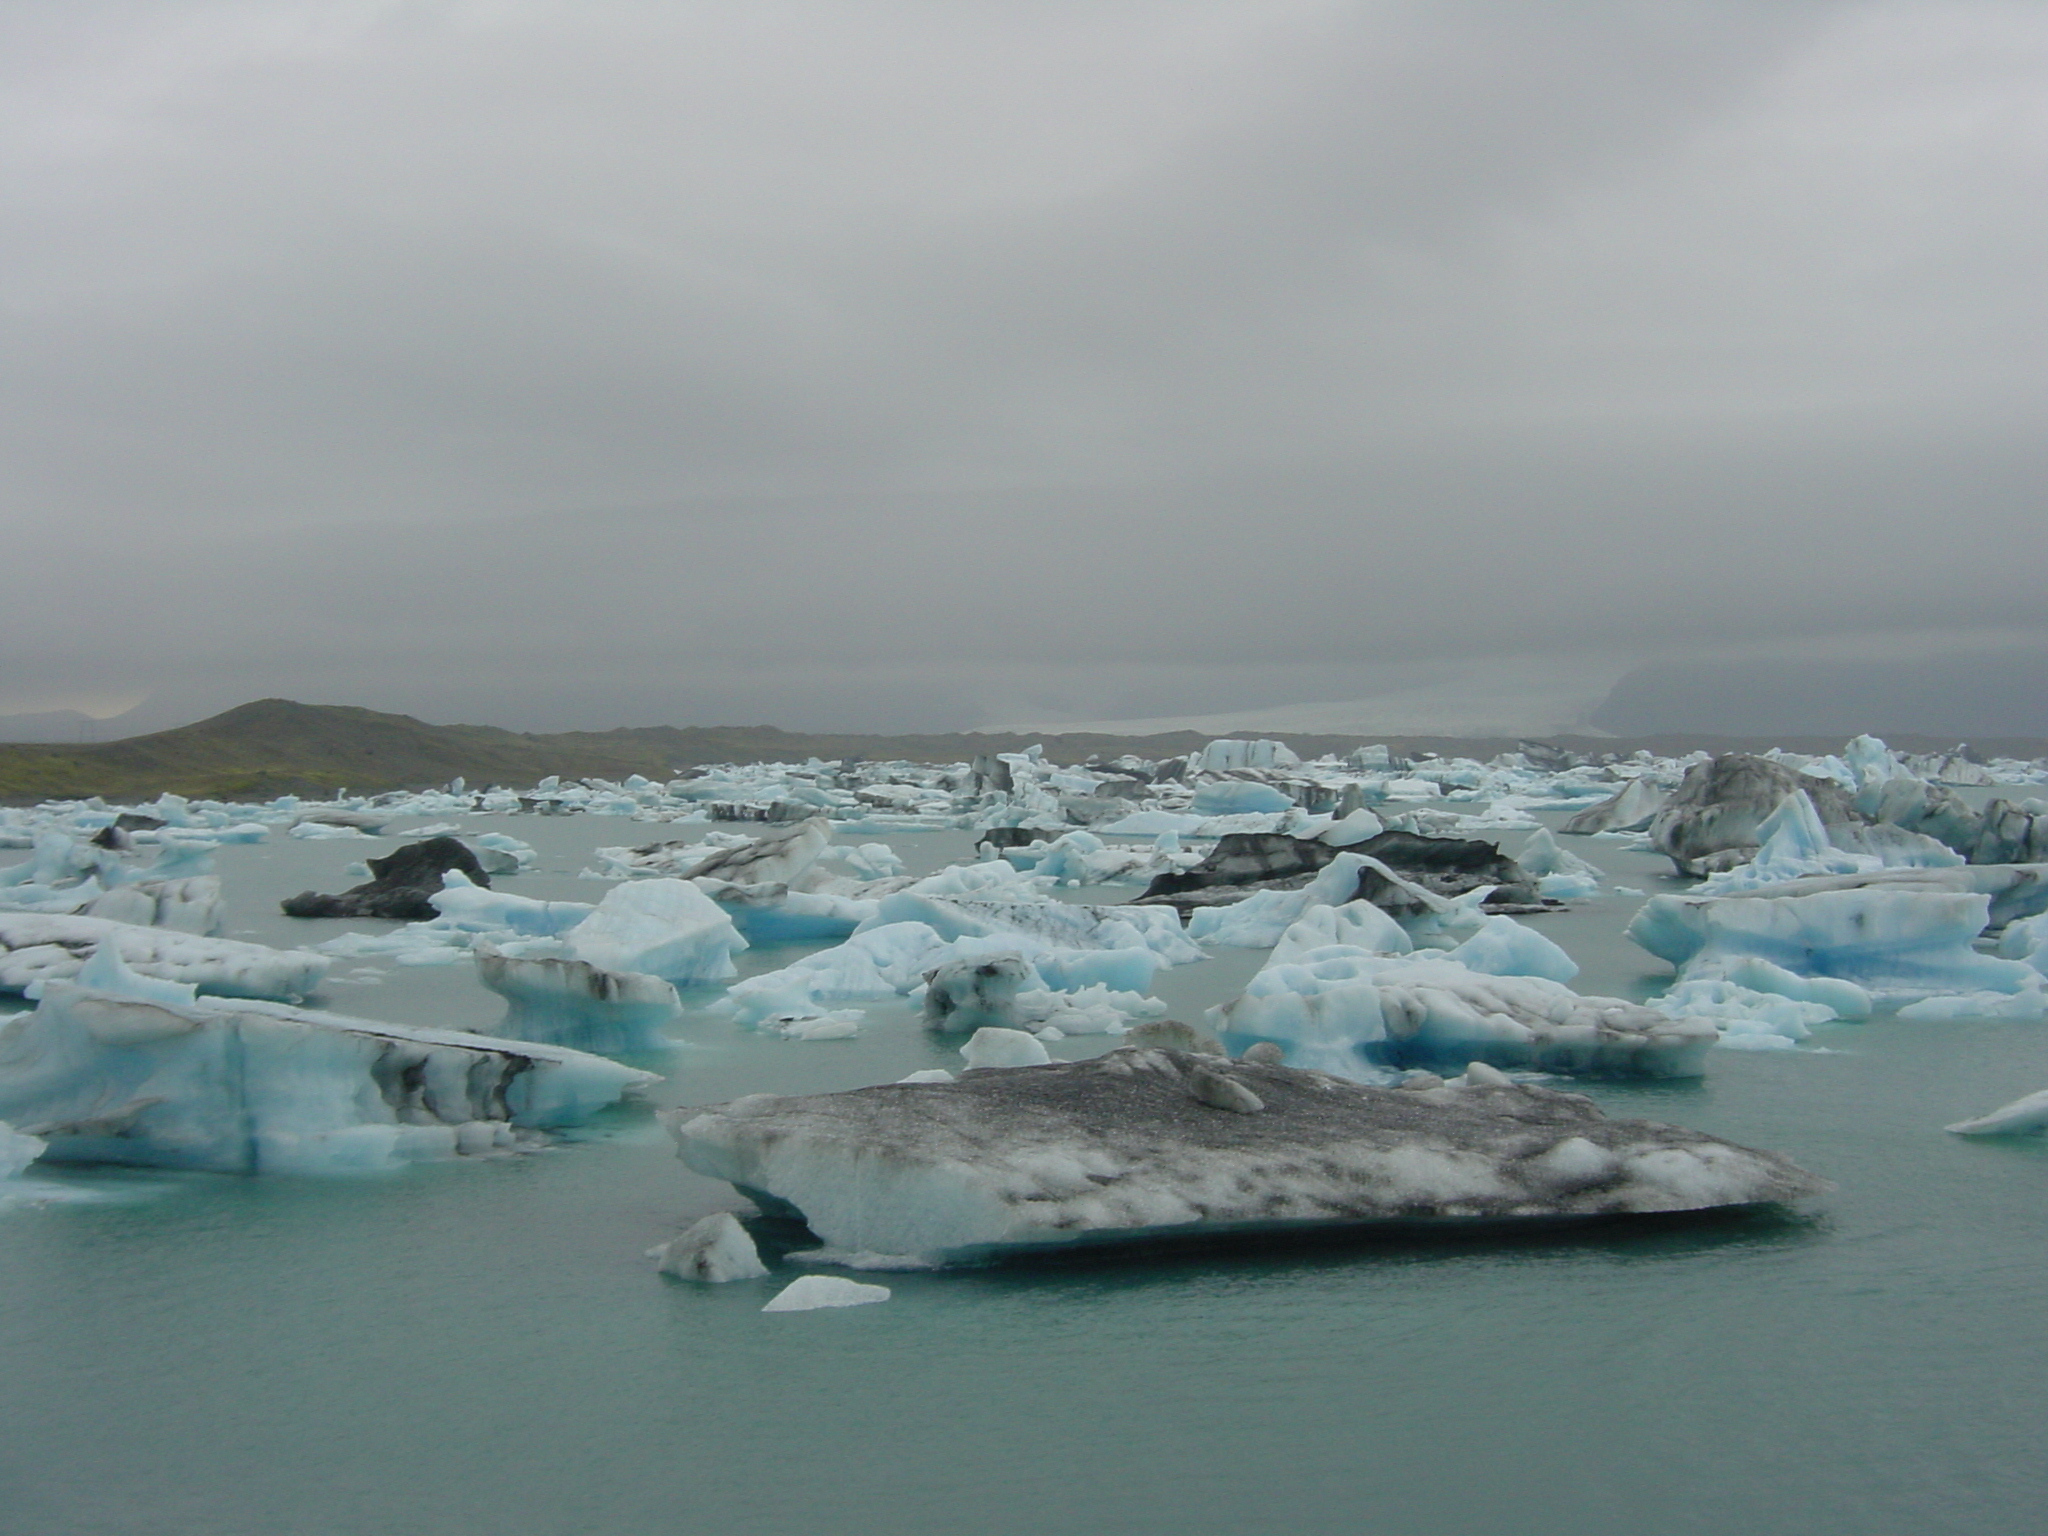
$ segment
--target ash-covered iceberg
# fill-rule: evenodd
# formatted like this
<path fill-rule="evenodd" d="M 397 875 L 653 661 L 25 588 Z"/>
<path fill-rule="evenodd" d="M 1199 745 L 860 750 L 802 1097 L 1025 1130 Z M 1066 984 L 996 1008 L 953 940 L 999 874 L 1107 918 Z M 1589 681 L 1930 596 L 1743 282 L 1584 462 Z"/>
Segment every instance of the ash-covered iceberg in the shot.
<path fill-rule="evenodd" d="M 757 1096 L 665 1116 L 687 1166 L 730 1183 L 767 1210 L 800 1215 L 836 1257 L 966 1262 L 1014 1249 L 1398 1221 L 1549 1219 L 1690 1211 L 1792 1201 L 1822 1193 L 1828 1186 L 1785 1158 L 1653 1121 L 1608 1121 L 1588 1098 L 1515 1084 L 1477 1065 L 1461 1083 L 1385 1089 L 1291 1068 L 1141 1046 L 1080 1062 L 967 1072 L 954 1082 L 901 1083 L 810 1097 Z"/>
<path fill-rule="evenodd" d="M 574 1125 L 657 1078 L 583 1052 L 456 1032 L 400 1026 L 242 999 L 201 998 L 188 986 L 138 977 L 111 947 L 100 952 L 75 982 L 49 982 L 38 1008 L 0 1026 L 0 1118 L 48 1143 L 48 1160 L 134 1164 L 242 1173 L 316 1173 L 386 1168 L 410 1161 L 489 1152 L 514 1145 L 520 1133 Z"/>
<path fill-rule="evenodd" d="M 1822 820 L 1828 824 L 1851 823 L 1860 819 L 1844 792 L 1835 784 L 1798 772 L 1775 759 L 1731 752 L 1691 767 L 1677 790 L 1660 807 L 1647 828 L 1650 844 L 1671 858 L 1679 873 L 1697 876 L 1747 861 L 1763 841 L 1763 826 L 1790 794 L 1809 794 Z"/>

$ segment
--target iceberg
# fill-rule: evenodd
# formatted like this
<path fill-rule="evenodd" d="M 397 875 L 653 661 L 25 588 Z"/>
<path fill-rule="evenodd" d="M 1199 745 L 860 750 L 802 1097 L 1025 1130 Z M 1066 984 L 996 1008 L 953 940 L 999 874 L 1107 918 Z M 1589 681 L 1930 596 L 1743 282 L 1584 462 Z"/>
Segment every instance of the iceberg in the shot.
<path fill-rule="evenodd" d="M 386 857 L 366 860 L 373 879 L 335 896 L 308 891 L 287 899 L 282 905 L 285 915 L 301 918 L 378 918 L 402 921 L 430 921 L 437 913 L 432 899 L 444 888 L 444 871 L 458 871 L 476 886 L 488 887 L 491 881 L 474 854 L 456 838 L 441 836 L 402 846 Z"/>
<path fill-rule="evenodd" d="M 1514 861 L 1526 875 L 1535 877 L 1537 894 L 1544 900 L 1582 899 L 1598 894 L 1601 879 L 1600 872 L 1588 862 L 1560 847 L 1549 829 L 1538 826 Z"/>
<path fill-rule="evenodd" d="M 766 1211 L 802 1217 L 832 1252 L 899 1256 L 903 1262 L 970 1262 L 1021 1249 L 1337 1227 L 1390 1221 L 1517 1220 L 1676 1212 L 1801 1200 L 1829 1187 L 1785 1158 L 1656 1122 L 1607 1120 L 1589 1098 L 1513 1083 L 1478 1065 L 1459 1083 L 1383 1089 L 1293 1068 L 1139 1046 L 1087 1061 L 966 1072 L 952 1083 L 893 1084 L 810 1097 L 755 1096 L 663 1116 L 692 1171 L 728 1181 Z"/>
<path fill-rule="evenodd" d="M 2048 1089 L 2029 1094 L 1983 1116 L 1951 1124 L 1945 1129 L 1954 1134 L 1970 1136 L 2032 1135 L 2048 1131 Z"/>
<path fill-rule="evenodd" d="M 791 1312 L 841 1308 L 883 1302 L 890 1298 L 891 1292 L 888 1287 L 852 1281 L 838 1276 L 811 1275 L 802 1277 L 792 1282 L 761 1308 L 762 1312 Z"/>
<path fill-rule="evenodd" d="M 566 1044 L 601 1052 L 645 1050 L 666 1044 L 660 1027 L 679 1015 L 682 1006 L 674 984 L 645 973 L 605 971 L 585 961 L 556 955 L 509 953 L 483 940 L 472 946 L 480 982 L 507 1000 L 507 1013 L 498 1029 L 509 1038 Z"/>
<path fill-rule="evenodd" d="M 1628 781 L 1610 797 L 1573 815 L 1563 824 L 1562 831 L 1574 835 L 1589 835 L 1605 831 L 1622 832 L 1646 830 L 1665 802 L 1665 793 L 1649 778 L 1639 777 Z"/>
<path fill-rule="evenodd" d="M 2040 977 L 2025 964 L 1978 953 L 1972 944 L 1991 920 L 1992 898 L 1982 892 L 1934 888 L 1904 880 L 1782 895 L 1765 893 L 1701 898 L 1667 894 L 1648 899 L 1628 926 L 1627 936 L 1650 953 L 1675 965 L 1680 980 L 1717 977 L 1729 964 L 1755 958 L 1796 976 L 1848 980 L 1888 1007 L 1942 994 L 1986 991 L 2017 993 Z M 1968 876 L 1971 869 L 1891 872 L 1912 877 Z"/>
<path fill-rule="evenodd" d="M 1800 773 L 1774 759 L 1731 752 L 1694 765 L 1648 825 L 1649 842 L 1671 859 L 1680 874 L 1699 876 L 1746 861 L 1761 842 L 1763 825 L 1790 794 L 1803 792 L 1811 797 L 1822 819 L 1832 825 L 1858 819 L 1843 792 L 1831 783 Z"/>
<path fill-rule="evenodd" d="M 91 917 L 0 913 L 0 990 L 35 997 L 45 984 L 70 980 L 102 948 L 117 952 L 124 964 L 143 976 L 193 985 L 204 995 L 298 1001 L 316 992 L 330 965 L 328 957 L 305 950 L 278 950 L 261 945 Z"/>
<path fill-rule="evenodd" d="M 20 1133 L 5 1121 L 0 1121 L 0 1181 L 17 1177 L 44 1153 L 48 1144 L 41 1138 Z"/>
<path fill-rule="evenodd" d="M 658 1260 L 658 1273 L 709 1284 L 765 1277 L 769 1272 L 762 1262 L 753 1239 L 733 1214 L 721 1211 L 697 1221 L 677 1237 L 649 1251 L 648 1256 Z"/>
<path fill-rule="evenodd" d="M 578 1051 L 457 1032 L 399 1026 L 247 999 L 201 998 L 191 987 L 135 974 L 115 946 L 104 946 L 73 981 L 49 981 L 38 1008 L 0 1026 L 0 1116 L 47 1143 L 51 1161 L 106 1162 L 242 1173 L 319 1173 L 388 1168 L 410 1161 L 490 1152 L 514 1146 L 522 1133 L 577 1124 L 658 1078 Z"/>
<path fill-rule="evenodd" d="M 1674 1017 L 1620 999 L 1584 996 L 1541 976 L 1489 975 L 1443 955 L 1381 955 L 1333 948 L 1315 951 L 1303 960 L 1269 964 L 1251 979 L 1242 995 L 1209 1013 L 1225 1046 L 1238 1052 L 1264 1041 L 1279 1046 L 1290 1064 L 1355 1079 L 1384 1080 L 1393 1072 L 1476 1061 L 1499 1067 L 1591 1076 L 1662 1078 L 1702 1076 L 1706 1052 L 1719 1038 L 1713 1025 L 1698 1020 Z"/>

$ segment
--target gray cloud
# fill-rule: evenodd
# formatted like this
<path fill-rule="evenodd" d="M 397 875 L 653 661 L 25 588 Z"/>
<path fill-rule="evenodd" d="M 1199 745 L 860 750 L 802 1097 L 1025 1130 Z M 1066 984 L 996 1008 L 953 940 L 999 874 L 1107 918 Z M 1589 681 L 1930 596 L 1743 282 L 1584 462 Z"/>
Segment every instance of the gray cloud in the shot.
<path fill-rule="evenodd" d="M 657 719 L 929 728 L 1017 716 L 1185 713 L 1372 692 L 1403 668 L 1508 650 L 1618 673 L 1647 656 L 1975 645 L 1984 630 L 2048 637 L 2037 602 L 2048 240 L 2048 18 L 2027 5 L 980 5 L 70 4 L 0 17 L 0 457 L 11 560 L 2 709 L 154 694 L 201 708 L 271 691 L 542 727 Z"/>

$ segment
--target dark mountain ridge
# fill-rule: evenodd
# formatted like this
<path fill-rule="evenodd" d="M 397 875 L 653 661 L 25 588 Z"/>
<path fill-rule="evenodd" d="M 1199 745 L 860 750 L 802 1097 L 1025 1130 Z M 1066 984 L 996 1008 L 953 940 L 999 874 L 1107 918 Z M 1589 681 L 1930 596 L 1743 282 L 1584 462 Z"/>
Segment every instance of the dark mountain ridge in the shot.
<path fill-rule="evenodd" d="M 621 779 L 637 772 L 653 779 L 713 763 L 855 758 L 950 762 L 1041 744 L 1054 762 L 1076 762 L 1131 753 L 1156 759 L 1195 751 L 1209 738 L 1190 732 L 1134 737 L 1087 734 L 968 733 L 917 735 L 788 732 L 774 727 L 643 727 L 534 735 L 474 724 L 444 726 L 362 708 L 266 698 L 180 728 L 100 744 L 0 744 L 0 798 L 14 803 L 94 795 L 133 801 L 168 791 L 194 797 L 253 800 L 285 794 L 329 795 L 342 788 L 365 793 L 440 785 L 460 775 L 472 784 L 531 785 L 548 775 Z M 1838 751 L 1841 737 L 1744 738 L 1673 734 L 1640 738 L 1555 737 L 1545 744 L 1588 755 L 1626 754 L 1640 748 L 1676 756 L 1696 749 Z M 1490 756 L 1515 748 L 1516 741 L 1407 736 L 1345 737 L 1287 733 L 1286 742 L 1305 757 L 1382 741 L 1397 753 Z M 2048 740 L 1979 741 L 1976 755 L 2048 756 Z M 1900 737 L 1891 744 L 1906 751 L 1940 751 L 1957 744 L 1932 738 Z"/>

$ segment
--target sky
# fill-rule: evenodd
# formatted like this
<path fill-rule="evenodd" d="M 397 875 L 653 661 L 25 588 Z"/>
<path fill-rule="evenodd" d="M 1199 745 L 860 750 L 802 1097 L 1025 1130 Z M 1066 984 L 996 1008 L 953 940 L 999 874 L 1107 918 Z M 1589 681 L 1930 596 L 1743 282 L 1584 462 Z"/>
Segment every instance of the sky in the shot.
<path fill-rule="evenodd" d="M 670 722 L 906 731 L 1186 716 L 1465 687 L 1509 662 L 1588 712 L 1625 673 L 1859 667 L 1882 713 L 1884 676 L 1981 655 L 2048 658 L 2048 6 L 1944 3 L 1328 3 L 580 0 L 10 0 L 0 36 L 0 710 L 197 716 L 267 694 L 540 730 Z"/>

